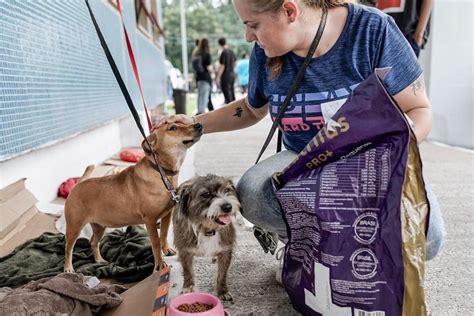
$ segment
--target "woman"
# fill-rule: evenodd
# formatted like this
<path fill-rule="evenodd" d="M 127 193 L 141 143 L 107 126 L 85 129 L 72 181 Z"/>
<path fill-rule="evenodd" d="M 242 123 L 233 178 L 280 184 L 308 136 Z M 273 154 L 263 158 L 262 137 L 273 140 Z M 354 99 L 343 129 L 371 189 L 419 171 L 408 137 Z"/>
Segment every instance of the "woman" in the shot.
<path fill-rule="evenodd" d="M 378 68 L 391 67 L 391 72 L 384 82 L 389 92 L 413 122 L 418 142 L 422 142 L 430 131 L 432 119 L 430 105 L 423 82 L 422 70 L 408 43 L 398 29 L 392 18 L 373 8 L 336 0 L 234 0 L 234 8 L 245 26 L 247 42 L 256 42 L 250 60 L 250 72 L 248 96 L 215 111 L 194 117 L 180 115 L 166 118 L 167 122 L 202 123 L 205 133 L 235 130 L 253 125 L 269 113 L 274 117 L 292 83 L 317 31 L 321 18 L 323 5 L 328 9 L 327 22 L 319 45 L 289 108 L 301 106 L 300 116 L 295 120 L 294 113 L 285 113 L 280 126 L 283 131 L 283 141 L 287 150 L 277 154 L 249 169 L 239 181 L 238 188 L 245 217 L 253 223 L 279 235 L 281 240 L 285 240 L 287 233 L 281 210 L 271 186 L 270 174 L 286 167 L 315 135 L 321 127 L 324 120 L 322 113 L 314 110 L 328 104 L 342 103 L 354 88 Z M 436 198 L 427 188 L 431 208 L 428 238 L 427 260 L 433 258 L 441 249 L 445 239 L 444 225 Z M 291 125 L 286 118 L 291 118 Z"/>
<path fill-rule="evenodd" d="M 193 67 L 195 71 L 198 93 L 198 108 L 197 115 L 204 113 L 209 101 L 212 87 L 212 81 L 210 73 L 212 71 L 211 64 L 211 58 L 208 39 L 204 38 L 199 41 L 198 47 L 193 53 Z"/>

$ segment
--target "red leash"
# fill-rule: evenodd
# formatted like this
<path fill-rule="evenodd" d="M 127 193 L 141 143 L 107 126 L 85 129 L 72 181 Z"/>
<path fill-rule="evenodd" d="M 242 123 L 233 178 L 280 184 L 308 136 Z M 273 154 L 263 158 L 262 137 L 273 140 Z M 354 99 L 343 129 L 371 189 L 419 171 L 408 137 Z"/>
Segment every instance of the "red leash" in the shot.
<path fill-rule="evenodd" d="M 140 132 L 151 151 L 152 147 L 148 141 L 145 133 L 138 113 L 135 107 L 125 84 L 123 80 L 116 64 L 99 27 L 89 3 L 89 0 L 85 0 L 86 5 L 88 9 L 91 19 L 98 36 L 99 40 L 112 71 L 124 97 L 127 104 L 131 112 L 137 126 Z M 179 196 L 176 191 L 172 184 L 168 179 L 166 175 L 166 171 L 161 167 L 156 158 L 156 154 L 152 151 L 153 156 L 154 160 L 154 166 L 159 172 L 161 176 L 163 183 L 172 197 L 173 201 L 179 202 Z M 149 126 L 151 126 L 151 123 L 147 112 L 147 115 Z M 143 100 L 143 94 L 142 97 Z"/>
<path fill-rule="evenodd" d="M 136 63 L 131 44 L 129 38 L 128 33 L 125 26 L 122 11 L 121 2 L 120 0 L 116 0 L 118 10 L 119 10 L 120 15 L 123 28 L 125 36 L 128 52 L 134 73 L 139 89 L 147 119 L 149 130 L 150 132 L 152 128 L 152 123 L 148 113 L 145 101 L 140 78 L 137 67 Z"/>

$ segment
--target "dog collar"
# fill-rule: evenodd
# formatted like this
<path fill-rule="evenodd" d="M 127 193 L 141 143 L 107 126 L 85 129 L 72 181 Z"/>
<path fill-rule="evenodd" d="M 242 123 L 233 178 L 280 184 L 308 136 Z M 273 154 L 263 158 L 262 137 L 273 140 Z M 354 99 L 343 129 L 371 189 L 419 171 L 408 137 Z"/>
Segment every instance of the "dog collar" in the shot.
<path fill-rule="evenodd" d="M 171 176 L 176 176 L 179 172 L 180 171 L 176 171 L 165 168 L 162 165 L 161 167 L 163 171 L 164 171 L 166 175 Z M 157 165 L 151 161 L 149 159 L 148 161 L 152 168 L 159 172 L 161 172 L 160 171 Z"/>
<path fill-rule="evenodd" d="M 210 237 L 215 235 L 216 233 L 216 231 L 214 230 L 205 230 L 204 232 L 205 236 Z"/>

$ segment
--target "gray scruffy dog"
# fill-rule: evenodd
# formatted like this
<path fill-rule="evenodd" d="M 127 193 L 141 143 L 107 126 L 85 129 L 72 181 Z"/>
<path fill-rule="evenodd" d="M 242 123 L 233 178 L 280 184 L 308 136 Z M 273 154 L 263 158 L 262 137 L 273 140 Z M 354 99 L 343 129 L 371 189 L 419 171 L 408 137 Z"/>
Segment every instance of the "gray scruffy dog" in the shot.
<path fill-rule="evenodd" d="M 223 177 L 210 175 L 195 177 L 182 184 L 179 188 L 181 199 L 175 211 L 173 218 L 174 242 L 183 270 L 184 281 L 183 286 L 183 293 L 194 292 L 195 290 L 193 263 L 195 256 L 205 256 L 216 258 L 218 266 L 216 291 L 221 300 L 233 300 L 227 288 L 227 273 L 231 261 L 235 238 L 235 230 L 233 222 L 241 207 L 236 190 L 231 180 Z"/>

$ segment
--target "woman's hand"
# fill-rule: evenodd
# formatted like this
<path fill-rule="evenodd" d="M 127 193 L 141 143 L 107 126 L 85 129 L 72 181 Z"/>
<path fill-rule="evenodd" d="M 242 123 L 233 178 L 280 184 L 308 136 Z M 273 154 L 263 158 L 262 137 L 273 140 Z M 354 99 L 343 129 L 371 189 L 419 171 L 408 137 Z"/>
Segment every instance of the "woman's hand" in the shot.
<path fill-rule="evenodd" d="M 175 115 L 165 116 L 159 119 L 155 125 L 155 127 L 158 127 L 165 123 L 181 123 L 186 125 L 190 125 L 195 123 L 195 118 L 193 117 L 182 114 L 177 114 L 179 115 Z"/>
<path fill-rule="evenodd" d="M 414 41 L 415 41 L 418 46 L 419 47 L 421 48 L 423 44 L 423 38 L 424 30 L 420 31 L 417 31 L 413 36 Z"/>

